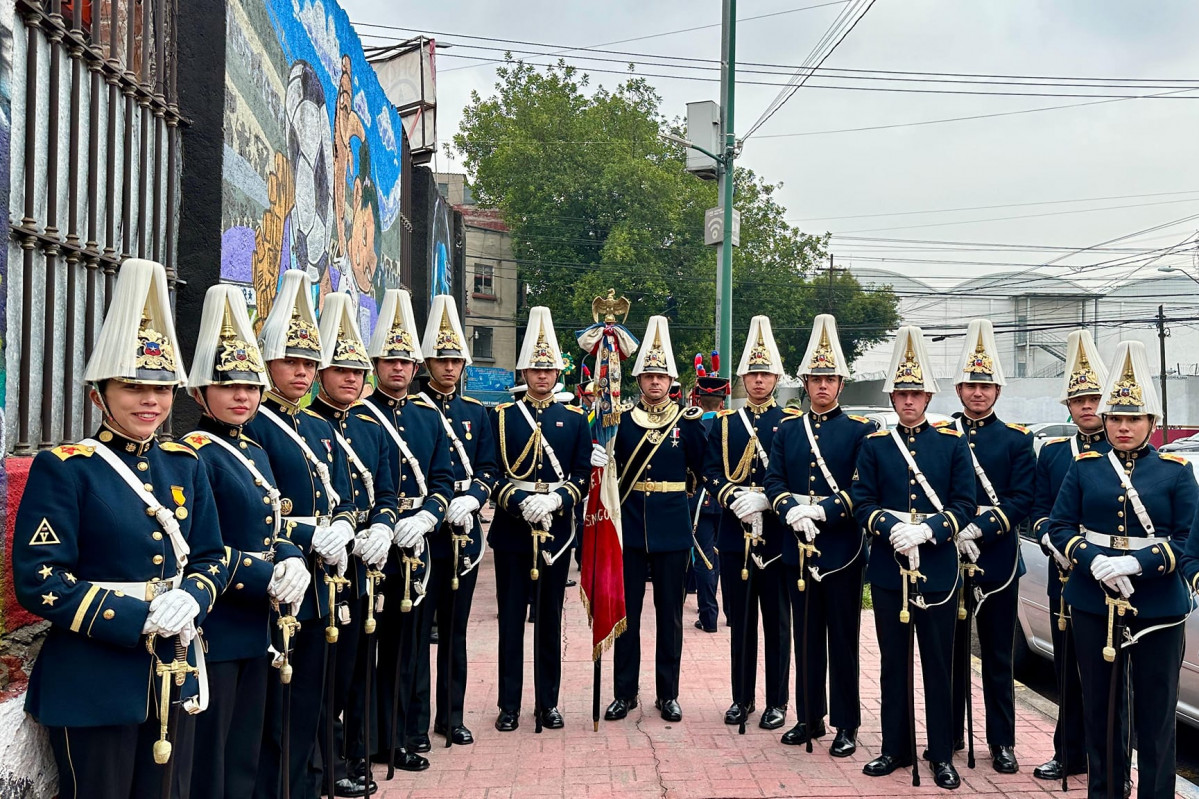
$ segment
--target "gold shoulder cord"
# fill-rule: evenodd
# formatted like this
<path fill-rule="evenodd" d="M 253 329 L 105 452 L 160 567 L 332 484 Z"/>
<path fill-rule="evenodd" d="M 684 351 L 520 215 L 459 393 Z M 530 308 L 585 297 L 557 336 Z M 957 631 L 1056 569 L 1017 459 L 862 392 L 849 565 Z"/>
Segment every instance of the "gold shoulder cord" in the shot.
<path fill-rule="evenodd" d="M 729 453 L 728 426 L 730 415 L 721 418 L 722 428 L 722 451 L 725 476 L 728 481 L 739 484 L 744 482 L 750 475 L 752 470 L 752 464 L 756 451 L 754 444 L 755 437 L 751 436 L 734 470 L 730 470 L 728 454 Z"/>
<path fill-rule="evenodd" d="M 516 461 L 510 465 L 507 455 L 506 438 L 506 411 L 502 409 L 499 413 L 499 432 L 501 455 L 505 470 L 512 479 L 522 480 L 530 476 L 536 467 L 538 458 L 533 458 L 530 462 L 528 468 L 522 473 L 516 473 L 532 450 L 539 456 L 540 450 L 541 429 L 535 427 L 532 435 Z"/>

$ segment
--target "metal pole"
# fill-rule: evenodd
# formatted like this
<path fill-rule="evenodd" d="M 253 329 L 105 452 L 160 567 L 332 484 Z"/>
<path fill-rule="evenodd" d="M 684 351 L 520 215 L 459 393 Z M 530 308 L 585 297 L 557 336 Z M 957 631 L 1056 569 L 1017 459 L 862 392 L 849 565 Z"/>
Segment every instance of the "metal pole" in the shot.
<path fill-rule="evenodd" d="M 1159 340 L 1159 355 L 1162 410 L 1162 445 L 1169 444 L 1168 411 L 1166 360 L 1166 347 L 1165 340 L 1167 334 L 1165 328 L 1164 305 L 1158 305 L 1157 324 Z"/>
<path fill-rule="evenodd" d="M 724 159 L 722 171 L 721 202 L 723 210 L 723 238 L 718 266 L 717 319 L 719 350 L 728 358 L 732 359 L 732 244 L 734 180 L 735 135 L 733 131 L 734 122 L 735 80 L 736 0 L 724 0 L 722 48 L 722 81 L 724 92 L 722 107 L 722 125 L 725 141 Z"/>

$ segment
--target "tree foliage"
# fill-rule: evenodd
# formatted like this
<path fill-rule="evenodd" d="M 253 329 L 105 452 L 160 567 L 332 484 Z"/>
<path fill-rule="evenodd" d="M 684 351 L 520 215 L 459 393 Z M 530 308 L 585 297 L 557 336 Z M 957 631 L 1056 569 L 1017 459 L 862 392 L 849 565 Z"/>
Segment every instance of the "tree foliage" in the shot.
<path fill-rule="evenodd" d="M 591 323 L 591 300 L 611 286 L 634 302 L 627 326 L 640 336 L 650 315 L 665 314 L 671 318 L 671 333 L 681 375 L 688 374 L 694 354 L 714 348 L 716 250 L 703 244 L 704 209 L 718 205 L 716 182 L 702 181 L 685 171 L 683 147 L 661 140 L 659 133 L 674 129 L 661 113 L 658 93 L 634 73 L 613 89 L 591 87 L 589 77 L 562 63 L 543 71 L 508 57 L 491 97 L 473 94 L 453 143 L 468 169 L 477 203 L 500 209 L 513 237 L 513 249 L 530 304 L 550 307 L 565 352 L 576 350 L 572 332 Z M 864 291 L 850 275 L 824 270 L 827 238 L 804 234 L 784 221 L 785 210 L 774 197 L 781 184 L 770 184 L 744 167 L 735 169 L 735 205 L 741 213 L 741 246 L 733 251 L 734 353 L 722 353 L 723 364 L 737 365 L 752 314 L 768 314 L 789 373 L 798 369 L 815 314 L 831 310 L 837 316 L 845 355 L 851 359 L 897 324 L 896 301 L 891 292 Z"/>

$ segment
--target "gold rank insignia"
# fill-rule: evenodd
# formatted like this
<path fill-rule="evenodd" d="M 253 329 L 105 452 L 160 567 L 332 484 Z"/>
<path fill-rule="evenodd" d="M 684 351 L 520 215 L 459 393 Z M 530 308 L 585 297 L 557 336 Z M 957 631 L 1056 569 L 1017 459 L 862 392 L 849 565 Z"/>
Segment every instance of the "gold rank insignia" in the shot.
<path fill-rule="evenodd" d="M 35 531 L 29 543 L 30 546 L 51 545 L 61 544 L 61 540 L 51 526 L 47 518 L 43 517 L 41 522 Z"/>

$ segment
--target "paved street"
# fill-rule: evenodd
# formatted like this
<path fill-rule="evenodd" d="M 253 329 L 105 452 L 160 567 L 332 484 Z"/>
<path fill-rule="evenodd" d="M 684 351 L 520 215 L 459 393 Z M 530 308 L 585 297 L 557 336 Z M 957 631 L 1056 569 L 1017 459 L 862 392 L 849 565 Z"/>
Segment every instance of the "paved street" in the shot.
<path fill-rule="evenodd" d="M 878 657 L 871 611 L 865 611 L 862 628 L 862 678 L 863 722 L 856 755 L 841 761 L 826 754 L 831 735 L 819 741 L 813 753 L 779 744 L 780 733 L 795 723 L 792 715 L 782 730 L 767 732 L 756 727 L 756 715 L 742 737 L 722 720 L 730 699 L 728 685 L 728 629 L 722 625 L 718 634 L 706 634 L 694 628 L 695 599 L 689 595 L 685 612 L 681 704 L 685 719 L 676 725 L 662 721 L 652 706 L 652 639 L 643 641 L 642 700 L 647 701 L 621 722 L 601 722 L 599 733 L 592 732 L 590 636 L 577 588 L 567 589 L 562 704 L 566 729 L 533 733 L 531 664 L 526 666 L 525 703 L 519 731 L 502 734 L 494 730 L 496 683 L 496 637 L 494 574 L 490 557 L 482 564 L 469 637 L 471 655 L 466 721 L 477 737 L 474 745 L 443 750 L 444 739 L 434 735 L 430 770 L 415 775 L 399 771 L 391 783 L 383 781 L 384 767 L 375 766 L 382 799 L 449 797 L 601 796 L 686 798 L 691 797 L 751 797 L 940 795 L 925 767 L 920 788 L 912 787 L 910 769 L 882 778 L 866 778 L 860 767 L 878 753 L 881 737 L 879 724 Z M 956 760 L 964 783 L 956 793 L 1026 798 L 1060 793 L 1060 785 L 1034 780 L 1030 770 L 1051 755 L 1052 707 L 1023 686 L 1017 686 L 1017 751 L 1022 771 L 1015 775 L 997 775 L 981 752 L 977 769 L 966 769 L 964 752 Z M 603 705 L 611 699 L 611 673 L 605 660 Z M 975 673 L 975 720 L 982 719 L 981 689 Z M 1083 777 L 1071 781 L 1071 796 L 1085 796 Z M 652 616 L 647 595 L 647 634 L 652 636 Z M 923 721 L 918 716 L 918 743 L 924 748 Z M 922 715 L 922 699 L 918 685 L 916 701 Z M 525 647 L 531 646 L 532 626 Z"/>

